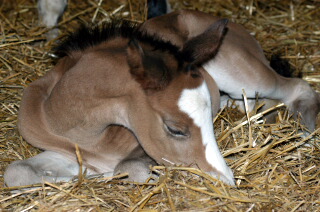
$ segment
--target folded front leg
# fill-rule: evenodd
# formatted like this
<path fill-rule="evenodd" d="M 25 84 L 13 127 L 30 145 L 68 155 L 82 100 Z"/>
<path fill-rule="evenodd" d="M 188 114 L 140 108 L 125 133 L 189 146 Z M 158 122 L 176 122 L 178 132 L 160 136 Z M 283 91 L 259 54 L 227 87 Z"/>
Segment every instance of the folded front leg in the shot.
<path fill-rule="evenodd" d="M 58 153 L 50 151 L 46 151 L 31 158 L 24 160 L 16 161 L 9 165 L 6 170 L 4 174 L 4 178 L 5 184 L 9 187 L 29 185 L 34 184 L 41 183 L 45 181 L 50 182 L 70 181 L 73 177 L 78 175 L 79 170 L 79 166 L 77 162 L 73 161 Z"/>
<path fill-rule="evenodd" d="M 129 181 L 140 182 L 144 182 L 150 177 L 152 173 L 151 174 L 150 166 L 156 165 L 156 162 L 145 153 L 141 146 L 138 146 L 124 159 L 115 167 L 114 171 L 114 175 L 117 175 L 121 173 L 128 173 L 129 177 L 125 179 Z"/>

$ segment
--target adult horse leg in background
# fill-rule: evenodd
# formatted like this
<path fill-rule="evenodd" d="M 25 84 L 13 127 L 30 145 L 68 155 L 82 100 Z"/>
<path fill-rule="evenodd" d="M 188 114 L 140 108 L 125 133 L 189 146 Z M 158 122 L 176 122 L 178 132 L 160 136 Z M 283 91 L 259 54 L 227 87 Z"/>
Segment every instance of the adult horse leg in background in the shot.
<path fill-rule="evenodd" d="M 168 0 L 148 0 L 148 14 L 147 18 L 149 19 L 155 17 L 163 15 L 168 13 L 171 12 L 170 2 L 169 4 Z"/>
<path fill-rule="evenodd" d="M 59 19 L 62 15 L 67 5 L 67 0 L 38 0 L 38 11 L 40 18 L 42 24 L 49 28 L 56 26 Z M 55 28 L 49 31 L 46 36 L 48 40 L 51 40 L 57 37 L 59 33 L 59 29 Z"/>
<path fill-rule="evenodd" d="M 59 19 L 61 17 L 65 10 L 67 6 L 68 2 L 68 0 L 38 0 L 38 4 L 37 4 L 39 16 L 40 16 L 41 23 L 48 28 L 51 28 L 56 26 Z M 171 12 L 171 8 L 169 3 L 168 0 L 148 0 L 147 4 L 148 8 L 148 19 L 165 14 Z M 55 29 L 52 29 L 46 34 L 47 40 L 51 40 L 55 38 L 59 35 L 59 31 L 57 28 L 53 28 Z"/>

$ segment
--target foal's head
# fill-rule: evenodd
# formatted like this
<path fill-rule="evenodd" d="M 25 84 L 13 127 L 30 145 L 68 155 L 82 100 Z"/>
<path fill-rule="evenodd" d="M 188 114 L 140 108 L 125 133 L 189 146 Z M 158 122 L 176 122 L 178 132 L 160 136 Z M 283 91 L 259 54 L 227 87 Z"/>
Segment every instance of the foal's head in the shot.
<path fill-rule="evenodd" d="M 213 115 L 212 108 L 216 108 L 220 104 L 218 88 L 202 69 L 201 65 L 216 54 L 222 41 L 227 21 L 221 20 L 212 25 L 202 34 L 190 40 L 180 49 L 168 42 L 163 41 L 159 38 L 151 37 L 140 32 L 134 27 L 122 24 L 120 28 L 116 28 L 118 32 L 126 41 L 124 54 L 126 58 L 129 73 L 143 94 L 143 98 L 133 96 L 133 99 L 139 99 L 139 104 L 132 103 L 128 111 L 132 111 L 128 114 L 128 127 L 134 134 L 146 152 L 159 163 L 172 164 L 196 165 L 202 169 L 219 178 L 229 184 L 234 184 L 232 172 L 226 164 L 217 146 L 214 135 L 212 119 Z M 70 39 L 71 44 L 62 46 L 64 52 L 69 48 L 76 50 L 105 41 L 102 31 L 95 30 L 99 33 L 90 32 L 88 37 L 95 35 L 96 40 L 92 40 L 90 44 L 80 43 L 74 46 L 75 39 Z M 84 32 L 80 33 L 84 37 Z"/>
<path fill-rule="evenodd" d="M 162 52 L 158 55 L 154 55 L 154 51 L 145 51 L 141 56 L 142 60 L 141 65 L 149 76 L 141 78 L 140 73 L 138 76 L 147 94 L 151 106 L 158 115 L 161 128 L 153 131 L 150 135 L 152 141 L 152 145 L 144 145 L 147 152 L 159 163 L 191 164 L 195 164 L 202 169 L 221 179 L 226 183 L 233 184 L 233 176 L 232 172 L 226 164 L 217 146 L 214 135 L 212 118 L 219 104 L 219 95 L 218 88 L 207 73 L 199 66 L 215 55 L 222 41 L 225 27 L 227 21 L 223 20 L 213 24 L 206 32 L 188 41 L 179 52 L 167 55 Z M 132 75 L 137 77 L 133 70 Z"/>

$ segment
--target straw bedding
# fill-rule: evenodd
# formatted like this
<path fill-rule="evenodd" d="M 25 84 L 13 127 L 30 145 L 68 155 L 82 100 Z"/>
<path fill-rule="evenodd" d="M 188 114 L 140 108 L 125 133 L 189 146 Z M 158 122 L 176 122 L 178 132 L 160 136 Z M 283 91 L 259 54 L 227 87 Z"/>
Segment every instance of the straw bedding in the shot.
<path fill-rule="evenodd" d="M 228 163 L 235 173 L 237 188 L 224 185 L 199 170 L 186 167 L 169 167 L 157 166 L 152 168 L 161 175 L 158 183 L 137 184 L 119 180 L 120 176 L 112 178 L 99 178 L 87 179 L 80 177 L 72 182 L 54 184 L 46 183 L 14 192 L 9 192 L 18 188 L 5 188 L 2 176 L 7 165 L 12 161 L 32 157 L 41 151 L 26 143 L 19 135 L 16 125 L 19 106 L 23 89 L 31 82 L 44 75 L 54 64 L 55 60 L 49 53 L 54 42 L 45 42 L 46 29 L 38 26 L 38 20 L 35 0 L 15 0 L 11 1 L 0 1 L 0 149 L 0 210 L 19 211 L 320 211 L 320 129 L 306 137 L 300 135 L 306 129 L 298 122 L 293 120 L 281 105 L 274 109 L 277 114 L 277 122 L 272 124 L 263 123 L 263 111 L 255 114 L 242 114 L 234 106 L 223 108 L 214 121 L 216 134 L 221 149 Z M 195 9 L 226 17 L 235 22 L 243 24 L 260 42 L 268 58 L 277 53 L 287 59 L 295 70 L 294 75 L 302 77 L 310 83 L 316 90 L 320 91 L 320 2 L 316 0 L 247 0 L 243 1 L 229 0 L 202 1 L 180 0 L 171 2 L 173 10 L 184 8 Z M 132 1 L 101 0 L 97 1 L 90 0 L 80 1 L 70 0 L 68 7 L 58 26 L 62 34 L 72 31 L 81 23 L 99 23 L 112 18 L 123 18 L 142 22 L 146 16 L 146 0 Z"/>

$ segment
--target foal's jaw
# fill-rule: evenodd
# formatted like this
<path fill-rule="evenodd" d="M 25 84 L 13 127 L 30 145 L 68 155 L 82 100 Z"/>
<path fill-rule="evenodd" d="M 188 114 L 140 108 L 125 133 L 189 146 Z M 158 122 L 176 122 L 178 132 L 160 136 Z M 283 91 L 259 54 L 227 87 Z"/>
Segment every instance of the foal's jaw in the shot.
<path fill-rule="evenodd" d="M 230 185 L 234 185 L 234 178 L 233 174 L 231 170 L 227 165 L 223 157 L 220 152 L 215 139 L 213 128 L 210 93 L 204 81 L 198 88 L 190 89 L 185 89 L 182 93 L 178 103 L 180 110 L 187 114 L 193 121 L 196 126 L 199 127 L 202 139 L 202 143 L 205 149 L 205 162 L 199 161 L 200 168 L 203 168 L 211 175 Z M 203 163 L 205 167 L 200 167 Z"/>

